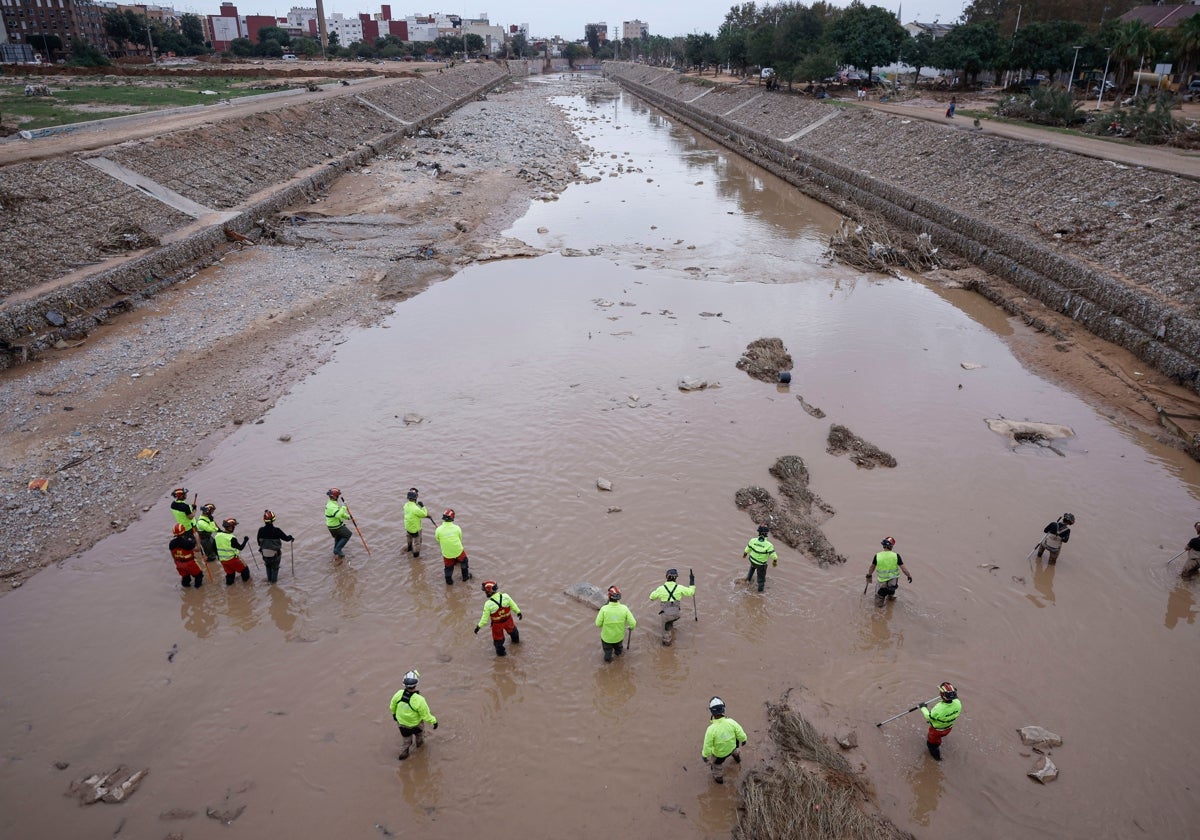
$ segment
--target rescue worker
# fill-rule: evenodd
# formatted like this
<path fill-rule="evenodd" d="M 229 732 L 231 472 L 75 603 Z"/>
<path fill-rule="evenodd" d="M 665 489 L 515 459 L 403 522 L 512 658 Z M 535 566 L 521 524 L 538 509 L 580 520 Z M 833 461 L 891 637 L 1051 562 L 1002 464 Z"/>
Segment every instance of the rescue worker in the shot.
<path fill-rule="evenodd" d="M 711 721 L 705 733 L 702 752 L 702 761 L 709 766 L 713 781 L 719 784 L 724 784 L 724 763 L 731 755 L 736 763 L 741 764 L 740 748 L 747 742 L 746 733 L 739 723 L 731 718 L 725 716 L 725 704 L 718 696 L 710 699 L 709 708 Z"/>
<path fill-rule="evenodd" d="M 453 572 L 455 563 L 460 564 L 461 580 L 465 581 L 470 580 L 472 576 L 469 571 L 469 559 L 462 544 L 462 529 L 454 522 L 456 513 L 453 509 L 446 509 L 442 516 L 442 523 L 435 529 L 435 538 L 439 544 L 443 556 L 445 581 L 447 585 L 453 585 Z"/>
<path fill-rule="evenodd" d="M 481 587 L 486 597 L 481 617 L 474 631 L 475 635 L 490 622 L 493 642 L 497 656 L 506 656 L 504 636 L 506 631 L 514 645 L 520 643 L 520 635 L 511 614 L 515 613 L 519 620 L 523 618 L 520 608 L 507 594 L 499 592 L 497 583 L 493 581 L 485 581 Z"/>
<path fill-rule="evenodd" d="M 875 603 L 876 607 L 882 607 L 888 599 L 894 600 L 898 589 L 898 580 L 901 573 L 905 575 L 910 584 L 913 580 L 911 575 L 903 565 L 903 561 L 899 554 L 893 551 L 896 541 L 889 536 L 880 541 L 884 550 L 875 554 L 865 578 L 870 581 L 873 571 L 879 584 L 875 597 Z"/>
<path fill-rule="evenodd" d="M 390 702 L 390 711 L 393 718 L 397 723 L 404 742 L 404 749 L 399 755 L 399 760 L 406 760 L 410 755 L 412 750 L 420 748 L 424 742 L 423 722 L 429 722 L 435 731 L 438 726 L 437 718 L 433 716 L 426 700 L 417 690 L 420 673 L 414 669 L 406 673 L 403 678 L 403 688 L 393 696 Z"/>
<path fill-rule="evenodd" d="M 193 530 L 195 511 L 193 506 L 187 502 L 188 488 L 180 487 L 172 491 L 172 502 L 170 506 L 177 524 L 183 524 L 186 530 Z"/>
<path fill-rule="evenodd" d="M 673 637 L 673 625 L 681 617 L 681 606 L 680 602 L 682 597 L 693 597 L 696 591 L 693 572 L 689 572 L 689 585 L 685 587 L 677 583 L 678 571 L 673 568 L 666 571 L 666 582 L 648 595 L 650 600 L 663 602 L 663 609 L 658 612 L 663 618 L 663 625 L 662 644 L 669 647 L 672 643 Z"/>
<path fill-rule="evenodd" d="M 1187 558 L 1181 570 L 1181 578 L 1188 579 L 1195 577 L 1200 570 L 1200 522 L 1195 522 L 1194 527 L 1197 536 L 1194 537 L 1186 544 Z"/>
<path fill-rule="evenodd" d="M 769 527 L 765 525 L 760 525 L 757 530 L 758 536 L 750 540 L 743 553 L 743 559 L 749 558 L 750 564 L 745 581 L 749 582 L 757 572 L 758 592 L 764 591 L 768 559 L 777 567 L 778 563 L 778 556 L 772 543 L 766 538 L 769 533 Z"/>
<path fill-rule="evenodd" d="M 954 724 L 961 713 L 962 706 L 954 686 L 948 682 L 942 682 L 939 686 L 939 700 L 930 710 L 924 701 L 919 704 L 922 713 L 929 726 L 927 737 L 927 747 L 930 754 L 936 761 L 942 761 L 940 746 L 943 738 L 950 734 Z"/>
<path fill-rule="evenodd" d="M 350 529 L 345 523 L 350 519 L 350 514 L 345 504 L 340 501 L 341 494 L 339 489 L 332 488 L 327 491 L 328 500 L 325 507 L 325 521 L 334 542 L 333 553 L 335 561 L 340 561 L 344 559 L 343 550 L 353 535 Z"/>
<path fill-rule="evenodd" d="M 193 586 L 193 577 L 195 587 L 199 588 L 203 583 L 203 573 L 195 558 L 196 541 L 191 528 L 177 522 L 173 528 L 173 537 L 168 546 L 177 571 L 181 577 L 182 586 L 186 588 Z"/>
<path fill-rule="evenodd" d="M 265 510 L 263 516 L 263 526 L 257 531 L 257 541 L 265 568 L 268 583 L 276 583 L 282 558 L 282 542 L 293 542 L 294 538 L 284 532 L 275 525 L 275 516 L 271 510 Z"/>
<path fill-rule="evenodd" d="M 1070 526 L 1076 522 L 1073 513 L 1064 513 L 1059 519 L 1048 524 L 1044 530 L 1044 535 L 1037 549 L 1036 556 L 1040 559 L 1045 551 L 1049 551 L 1048 564 L 1055 564 L 1063 545 L 1069 541 L 1070 535 Z"/>
<path fill-rule="evenodd" d="M 214 562 L 218 560 L 217 550 L 214 538 L 219 529 L 214 519 L 215 507 L 211 502 L 200 507 L 200 514 L 194 522 L 195 530 L 206 562 Z"/>
<path fill-rule="evenodd" d="M 214 539 L 216 543 L 218 558 L 225 573 L 225 581 L 227 585 L 232 585 L 239 572 L 244 582 L 250 580 L 250 574 L 249 570 L 241 558 L 239 553 L 249 542 L 249 536 L 243 536 L 240 545 L 233 533 L 238 523 L 236 519 L 230 518 L 224 520 L 221 525 L 221 530 L 215 534 Z"/>
<path fill-rule="evenodd" d="M 601 607 L 594 624 L 601 629 L 601 638 L 605 662 L 611 662 L 614 654 L 620 656 L 624 652 L 623 644 L 626 634 L 626 627 L 631 631 L 638 625 L 629 608 L 620 603 L 621 593 L 616 585 L 608 587 L 608 602 Z"/>
<path fill-rule="evenodd" d="M 404 552 L 412 554 L 414 558 L 419 557 L 422 545 L 422 520 L 427 517 L 432 521 L 432 516 L 423 503 L 418 500 L 419 490 L 413 486 L 407 492 L 407 500 L 403 507 L 403 512 L 406 535 L 406 545 Z"/>

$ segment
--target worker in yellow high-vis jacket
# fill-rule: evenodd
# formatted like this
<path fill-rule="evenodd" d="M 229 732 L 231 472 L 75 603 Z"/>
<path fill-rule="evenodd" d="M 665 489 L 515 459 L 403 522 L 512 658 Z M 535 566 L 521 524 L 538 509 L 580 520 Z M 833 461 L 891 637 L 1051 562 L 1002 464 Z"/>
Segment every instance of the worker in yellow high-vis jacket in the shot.
<path fill-rule="evenodd" d="M 769 527 L 761 524 L 757 530 L 757 537 L 750 540 L 743 552 L 743 559 L 749 559 L 750 564 L 746 579 L 749 583 L 757 573 L 757 588 L 759 592 L 764 591 L 767 569 L 767 564 L 769 560 L 774 566 L 778 566 L 778 556 L 773 545 L 767 538 Z"/>
<path fill-rule="evenodd" d="M 663 626 L 662 645 L 671 646 L 673 639 L 673 625 L 681 617 L 681 598 L 686 597 L 694 597 L 696 591 L 694 574 L 689 571 L 689 586 L 683 586 L 677 582 L 678 572 L 675 568 L 667 569 L 665 583 L 661 585 L 648 596 L 650 600 L 663 602 L 663 609 L 659 611 L 663 618 Z"/>
<path fill-rule="evenodd" d="M 618 587 L 610 586 L 608 590 L 608 602 L 600 608 L 594 625 L 601 628 L 601 638 L 605 662 L 611 662 L 614 655 L 622 656 L 627 627 L 630 631 L 636 627 L 637 622 L 628 607 L 620 603 L 621 594 Z"/>
<path fill-rule="evenodd" d="M 731 755 L 736 763 L 741 763 L 740 749 L 747 741 L 746 733 L 739 723 L 725 715 L 726 708 L 722 699 L 715 696 L 710 699 L 709 708 L 711 721 L 706 731 L 702 752 L 702 760 L 709 766 L 713 780 L 719 784 L 724 784 L 723 763 Z"/>
<path fill-rule="evenodd" d="M 400 761 L 408 758 L 412 750 L 420 748 L 424 742 L 423 722 L 431 723 L 433 730 L 438 729 L 438 721 L 432 713 L 426 700 L 417 690 L 420 674 L 414 669 L 406 673 L 403 678 L 403 688 L 394 695 L 390 702 L 390 711 L 393 718 L 397 723 L 405 744 L 403 751 L 398 755 Z"/>
<path fill-rule="evenodd" d="M 904 566 L 903 561 L 899 554 L 894 551 L 896 541 L 889 536 L 884 538 L 881 542 L 883 550 L 874 555 L 865 578 L 869 581 L 874 571 L 878 585 L 874 604 L 878 607 L 882 607 L 888 599 L 894 600 L 898 589 L 898 580 L 901 573 L 905 575 L 909 583 L 914 579 Z"/>

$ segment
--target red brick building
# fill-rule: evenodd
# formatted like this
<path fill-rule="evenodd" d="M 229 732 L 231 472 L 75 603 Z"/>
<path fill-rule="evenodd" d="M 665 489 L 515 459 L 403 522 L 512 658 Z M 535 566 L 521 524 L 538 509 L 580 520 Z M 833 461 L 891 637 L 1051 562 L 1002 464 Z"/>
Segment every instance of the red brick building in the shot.
<path fill-rule="evenodd" d="M 102 51 L 106 50 L 106 39 L 102 24 L 102 9 L 86 0 L 0 0 L 0 14 L 10 42 L 16 44 L 31 44 L 36 52 L 44 54 L 39 35 L 56 36 L 60 39 L 63 52 L 69 50 L 72 38 L 77 37 L 90 43 Z"/>

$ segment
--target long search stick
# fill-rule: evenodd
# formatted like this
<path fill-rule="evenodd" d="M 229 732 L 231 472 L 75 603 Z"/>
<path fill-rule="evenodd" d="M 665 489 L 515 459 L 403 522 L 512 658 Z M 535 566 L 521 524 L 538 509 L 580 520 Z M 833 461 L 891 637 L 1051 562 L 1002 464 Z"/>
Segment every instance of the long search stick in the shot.
<path fill-rule="evenodd" d="M 632 628 L 627 629 L 627 641 L 626 645 L 627 649 L 631 651 L 632 647 Z"/>
<path fill-rule="evenodd" d="M 259 564 L 257 555 L 252 544 L 248 539 L 246 545 L 250 548 L 251 552 L 253 558 L 257 568 L 261 569 L 262 568 Z"/>
<path fill-rule="evenodd" d="M 359 528 L 355 519 L 350 511 L 348 504 L 345 504 L 347 512 L 355 529 L 358 534 L 369 559 L 371 554 L 371 553 Z M 345 501 L 343 495 L 343 503 Z"/>
<path fill-rule="evenodd" d="M 289 544 L 291 559 L 291 572 L 293 579 L 295 575 L 294 558 L 294 542 L 290 542 Z"/>
<path fill-rule="evenodd" d="M 877 727 L 881 727 L 885 724 L 919 709 L 922 704 L 919 704 L 876 724 Z M 929 701 L 925 705 L 935 702 L 938 698 L 934 698 Z"/>
<path fill-rule="evenodd" d="M 698 623 L 698 609 L 696 601 L 695 594 L 693 593 L 694 620 Z M 689 568 L 689 577 L 694 578 L 693 570 Z"/>
<path fill-rule="evenodd" d="M 1169 565 L 1185 553 L 1189 549 L 1185 549 L 1180 552 L 1169 560 L 1166 565 Z"/>

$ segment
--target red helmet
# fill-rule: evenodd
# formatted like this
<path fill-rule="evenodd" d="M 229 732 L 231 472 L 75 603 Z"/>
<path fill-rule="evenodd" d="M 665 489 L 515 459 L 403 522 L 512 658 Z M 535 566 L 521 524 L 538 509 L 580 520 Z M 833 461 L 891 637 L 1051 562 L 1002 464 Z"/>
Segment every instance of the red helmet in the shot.
<path fill-rule="evenodd" d="M 237 520 L 233 518 L 227 518 L 222 523 L 222 529 L 227 532 L 231 532 L 235 529 L 238 524 Z"/>
<path fill-rule="evenodd" d="M 890 550 L 895 546 L 896 542 L 894 538 L 887 536 L 881 542 L 881 544 L 885 549 Z"/>
<path fill-rule="evenodd" d="M 173 528 L 173 534 L 176 536 L 180 536 L 188 532 L 189 529 L 181 523 L 176 523 Z"/>
<path fill-rule="evenodd" d="M 957 692 L 954 686 L 948 682 L 942 682 L 939 686 L 939 693 L 942 699 L 949 701 L 957 699 Z"/>
<path fill-rule="evenodd" d="M 337 488 L 332 488 L 327 491 L 327 496 L 331 499 L 336 500 L 341 496 L 341 491 Z"/>
<path fill-rule="evenodd" d="M 186 498 L 188 491 L 186 487 L 181 487 L 173 490 L 171 495 L 176 499 L 182 500 Z"/>
<path fill-rule="evenodd" d="M 494 581 L 484 581 L 482 585 L 482 591 L 489 596 L 498 591 L 498 584 Z"/>
<path fill-rule="evenodd" d="M 215 511 L 215 505 L 211 503 L 207 503 L 204 505 L 202 505 L 200 509 L 202 513 L 210 517 Z"/>
<path fill-rule="evenodd" d="M 609 587 L 607 591 L 609 601 L 619 601 L 621 597 L 620 591 L 618 587 L 614 585 Z"/>
<path fill-rule="evenodd" d="M 275 514 L 269 510 L 265 510 L 263 516 L 263 522 L 273 522 L 275 519 Z"/>
<path fill-rule="evenodd" d="M 446 509 L 442 516 L 443 521 L 454 521 L 455 517 L 455 511 L 452 509 Z"/>

